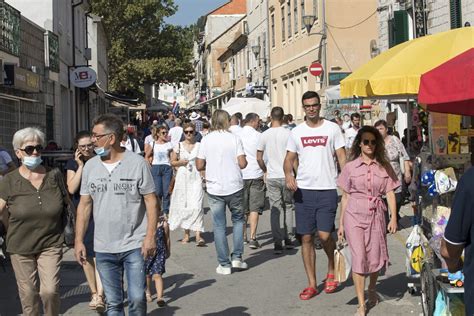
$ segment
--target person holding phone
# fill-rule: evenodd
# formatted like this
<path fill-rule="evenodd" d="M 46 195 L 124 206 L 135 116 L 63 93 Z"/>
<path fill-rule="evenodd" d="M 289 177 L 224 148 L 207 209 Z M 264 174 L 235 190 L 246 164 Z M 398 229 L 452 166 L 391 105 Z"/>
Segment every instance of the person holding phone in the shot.
<path fill-rule="evenodd" d="M 72 196 L 72 200 L 75 206 L 78 206 L 80 199 L 79 189 L 81 184 L 81 179 L 85 163 L 91 158 L 95 156 L 94 150 L 94 146 L 91 140 L 91 134 L 87 131 L 81 131 L 76 135 L 74 149 L 75 147 L 74 158 L 67 161 L 65 168 L 67 173 L 67 187 L 68 191 Z M 84 239 L 84 243 L 86 247 L 86 256 L 84 259 L 84 263 L 83 268 L 92 296 L 89 307 L 100 313 L 105 311 L 104 291 L 96 268 L 95 259 L 95 254 L 93 249 L 94 229 L 94 224 L 93 217 L 90 217 L 88 227 Z"/>

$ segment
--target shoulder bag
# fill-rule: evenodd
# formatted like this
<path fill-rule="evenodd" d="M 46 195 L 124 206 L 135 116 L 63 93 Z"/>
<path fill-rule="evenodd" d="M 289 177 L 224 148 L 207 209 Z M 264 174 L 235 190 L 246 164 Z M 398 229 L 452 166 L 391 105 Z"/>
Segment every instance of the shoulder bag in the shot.
<path fill-rule="evenodd" d="M 63 226 L 64 242 L 66 246 L 70 247 L 74 247 L 75 233 L 75 228 L 76 210 L 74 205 L 66 188 L 66 185 L 62 173 L 57 167 L 53 172 L 62 195 L 63 199 L 63 203 L 62 222 Z"/>
<path fill-rule="evenodd" d="M 174 189 L 175 185 L 175 179 L 177 170 L 173 170 L 173 173 L 168 190 L 169 194 L 171 195 Z M 181 143 L 178 143 L 178 147 L 177 158 L 178 162 L 180 159 L 180 149 Z"/>

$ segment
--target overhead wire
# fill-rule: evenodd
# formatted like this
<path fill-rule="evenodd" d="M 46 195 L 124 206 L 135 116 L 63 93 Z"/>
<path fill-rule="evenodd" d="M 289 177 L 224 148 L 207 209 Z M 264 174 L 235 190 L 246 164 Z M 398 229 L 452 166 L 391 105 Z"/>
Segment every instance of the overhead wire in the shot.
<path fill-rule="evenodd" d="M 346 65 L 351 72 L 352 72 L 352 69 L 346 59 L 343 53 L 334 37 L 330 29 L 331 28 L 327 28 L 328 32 L 330 36 L 334 42 L 336 47 L 341 55 Z"/>
<path fill-rule="evenodd" d="M 356 27 L 362 24 L 368 20 L 377 13 L 377 10 L 376 10 L 366 18 L 359 22 L 353 25 L 349 26 L 334 26 L 327 23 L 325 24 L 328 26 L 332 28 L 339 29 L 348 29 Z"/>

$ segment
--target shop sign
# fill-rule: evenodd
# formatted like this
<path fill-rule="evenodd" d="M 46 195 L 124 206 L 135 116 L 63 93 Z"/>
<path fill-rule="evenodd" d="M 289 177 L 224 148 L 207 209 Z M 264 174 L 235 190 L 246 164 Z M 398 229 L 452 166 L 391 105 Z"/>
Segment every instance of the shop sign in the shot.
<path fill-rule="evenodd" d="M 29 92 L 36 92 L 36 93 L 40 91 L 40 77 L 39 75 L 25 69 L 11 65 L 4 65 L 4 70 L 5 74 L 4 79 L 4 85 L 11 86 L 17 89 Z"/>
<path fill-rule="evenodd" d="M 0 39 L 0 49 L 12 55 L 19 56 L 20 46 L 20 27 L 21 15 L 19 11 L 14 8 L 3 1 L 0 1 L 0 28 L 1 32 Z"/>
<path fill-rule="evenodd" d="M 96 81 L 97 75 L 96 77 L 96 72 L 92 69 L 88 67 L 78 67 L 71 71 L 70 76 L 70 81 L 73 86 L 80 88 L 86 88 L 94 84 Z"/>
<path fill-rule="evenodd" d="M 328 76 L 329 86 L 335 86 L 340 84 L 340 80 L 341 81 L 351 74 L 351 72 L 329 72 Z"/>
<path fill-rule="evenodd" d="M 254 86 L 253 89 L 254 93 L 257 94 L 266 94 L 267 92 L 267 87 L 265 86 Z"/>
<path fill-rule="evenodd" d="M 414 10 L 415 34 L 416 38 L 421 37 L 426 35 L 427 31 L 426 13 L 426 9 L 425 0 L 414 0 Z"/>
<path fill-rule="evenodd" d="M 50 71 L 57 72 L 58 74 L 60 70 L 59 55 L 59 39 L 58 35 L 50 31 L 47 31 L 45 35 L 45 43 L 46 47 L 45 51 L 47 52 L 46 63 L 46 67 L 48 67 Z"/>

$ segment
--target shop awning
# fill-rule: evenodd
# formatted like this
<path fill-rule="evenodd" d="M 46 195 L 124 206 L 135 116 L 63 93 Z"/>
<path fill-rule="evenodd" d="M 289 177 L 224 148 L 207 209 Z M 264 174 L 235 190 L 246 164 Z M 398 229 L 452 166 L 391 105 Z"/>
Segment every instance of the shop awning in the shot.
<path fill-rule="evenodd" d="M 197 110 L 201 109 L 204 105 L 208 104 L 213 101 L 217 100 L 227 95 L 232 91 L 230 90 L 227 91 L 219 95 L 202 102 L 195 104 L 190 107 L 189 106 L 189 110 Z"/>

